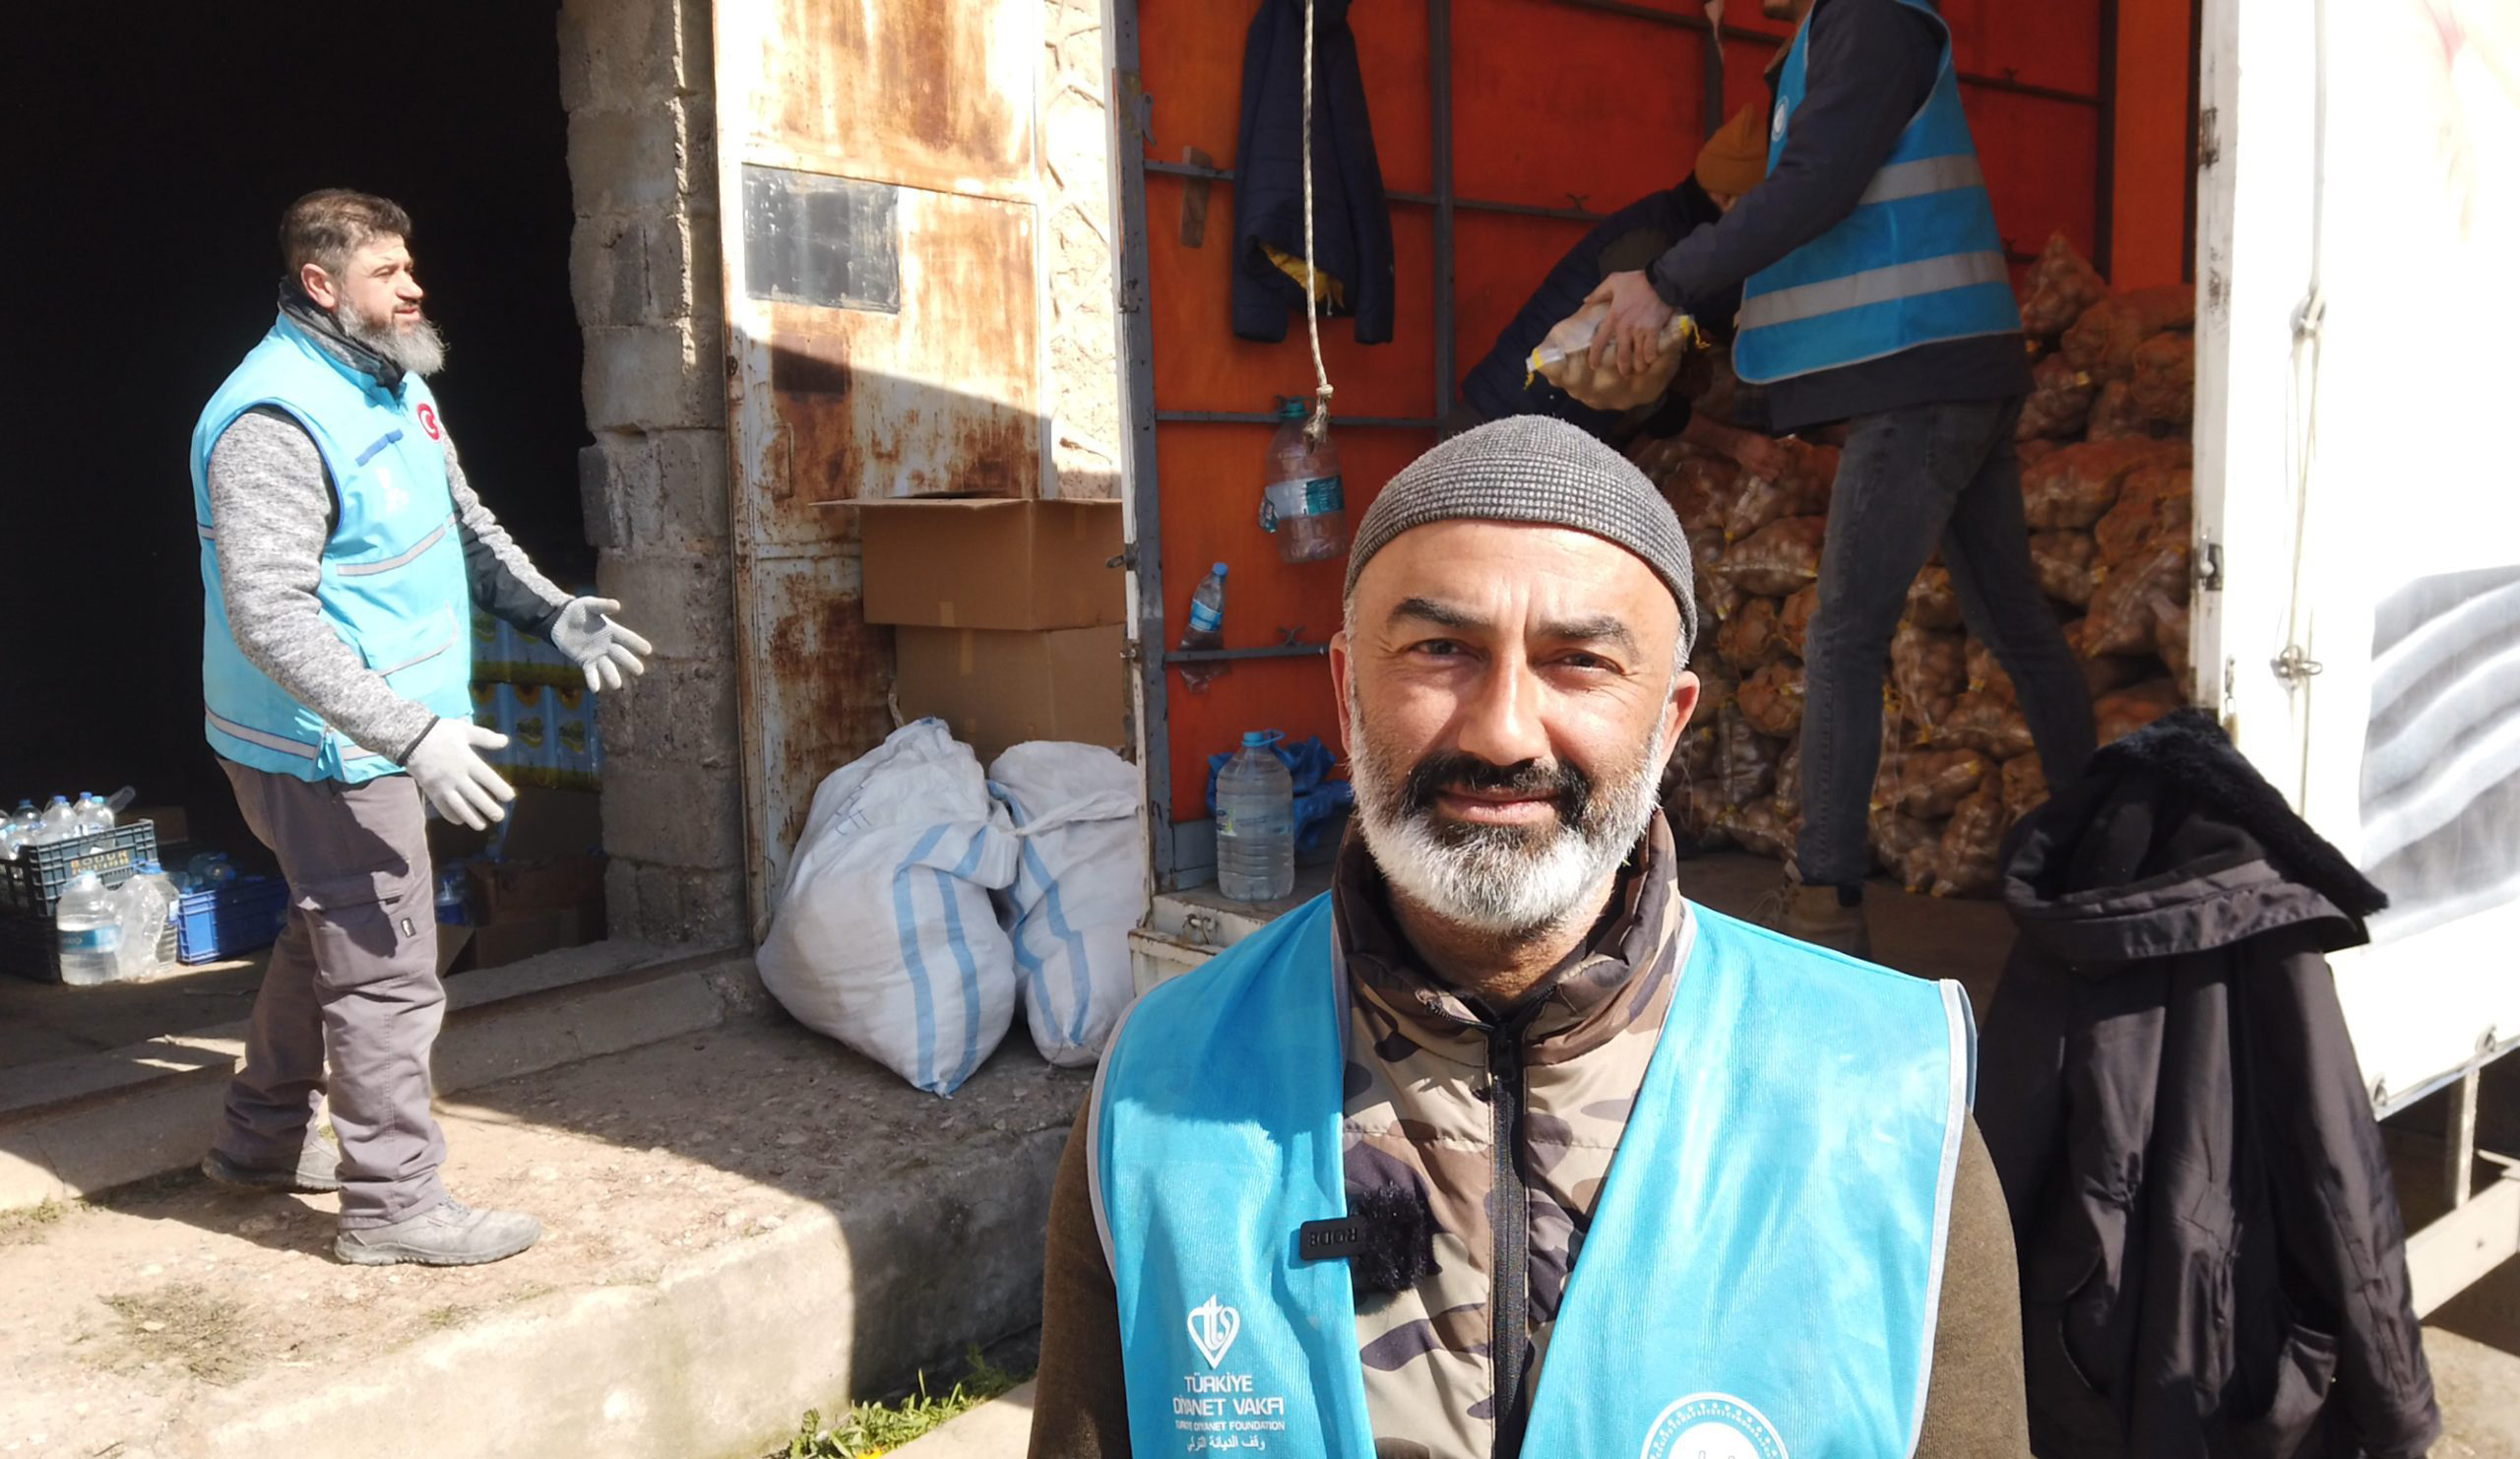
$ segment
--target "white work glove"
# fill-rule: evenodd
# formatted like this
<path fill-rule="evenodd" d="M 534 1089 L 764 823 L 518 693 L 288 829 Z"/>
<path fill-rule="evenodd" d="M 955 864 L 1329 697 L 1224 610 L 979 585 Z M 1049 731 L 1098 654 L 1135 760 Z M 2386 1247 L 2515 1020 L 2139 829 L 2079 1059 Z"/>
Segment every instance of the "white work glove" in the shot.
<path fill-rule="evenodd" d="M 448 819 L 478 831 L 505 818 L 505 803 L 514 799 L 515 792 L 482 757 L 480 751 L 502 749 L 508 742 L 507 736 L 460 719 L 440 719 L 410 753 L 405 766 L 430 803 Z"/>
<path fill-rule="evenodd" d="M 624 682 L 624 670 L 633 675 L 645 673 L 643 656 L 653 653 L 652 643 L 607 616 L 622 609 L 618 601 L 584 596 L 572 600 L 560 612 L 547 630 L 550 643 L 584 671 L 590 691 L 618 690 Z"/>

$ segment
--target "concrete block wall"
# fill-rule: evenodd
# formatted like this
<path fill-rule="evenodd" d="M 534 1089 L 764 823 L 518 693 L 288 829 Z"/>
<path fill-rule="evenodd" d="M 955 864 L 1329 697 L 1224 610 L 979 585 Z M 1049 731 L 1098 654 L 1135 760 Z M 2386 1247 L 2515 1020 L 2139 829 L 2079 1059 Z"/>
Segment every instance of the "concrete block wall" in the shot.
<path fill-rule="evenodd" d="M 1115 216 L 1110 193 L 1109 52 L 1102 0 L 1043 0 L 1045 51 L 1040 85 L 1042 231 L 1047 282 L 1044 327 L 1048 376 L 1042 396 L 1052 412 L 1056 495 L 1069 498 L 1111 498 L 1119 493 L 1120 404 L 1113 276 Z"/>
<path fill-rule="evenodd" d="M 611 932 L 658 942 L 733 943 L 745 935 L 745 876 L 727 496 L 728 475 L 709 0 L 562 0 L 558 24 L 575 215 L 570 281 L 585 339 L 584 398 L 593 444 L 582 453 L 579 475 L 589 540 L 598 549 L 598 587 L 658 648 L 646 676 L 599 701 L 606 765 L 603 808 Z"/>

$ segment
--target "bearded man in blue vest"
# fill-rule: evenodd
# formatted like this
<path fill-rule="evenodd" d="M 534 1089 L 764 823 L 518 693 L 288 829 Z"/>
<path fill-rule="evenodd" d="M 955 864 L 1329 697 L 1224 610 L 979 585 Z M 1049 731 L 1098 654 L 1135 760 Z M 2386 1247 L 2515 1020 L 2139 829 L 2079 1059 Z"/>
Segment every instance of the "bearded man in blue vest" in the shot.
<path fill-rule="evenodd" d="M 444 1011 L 423 803 L 473 829 L 503 818 L 514 793 L 482 756 L 506 740 L 472 724 L 470 644 L 473 604 L 551 642 L 584 670 L 590 690 L 618 688 L 651 646 L 609 618 L 619 603 L 566 594 L 537 572 L 470 488 L 428 382 L 445 358 L 408 249 L 411 221 L 388 199 L 329 189 L 292 204 L 280 228 L 284 270 L 277 320 L 204 409 L 192 438 L 191 478 L 207 603 L 204 641 L 205 730 L 253 832 L 276 854 L 293 901 L 254 1008 L 243 1067 L 228 1088 L 221 1127 L 201 1169 L 218 1182 L 262 1191 L 342 1192 L 337 1255 L 352 1264 L 472 1264 L 511 1257 L 538 1239 L 540 1225 L 524 1213 L 471 1209 L 450 1198 L 438 1177 L 446 1147 L 430 1107 L 429 1056 Z M 314 1126 L 327 1109 L 338 1148 Z"/>
<path fill-rule="evenodd" d="M 1256 1451 L 1281 1459 L 1486 1459 L 1513 1455 L 1741 1459 L 2025 1453 L 2015 1273 L 2002 1196 L 1968 1114 L 1974 1037 L 1961 993 L 1727 919 L 1688 901 L 1656 793 L 1699 689 L 1684 666 L 1696 628 L 1687 548 L 1673 514 L 1634 466 L 1569 422 L 1526 415 L 1484 425 L 1439 445 L 1393 479 L 1359 524 L 1332 664 L 1359 808 L 1331 891 L 1140 1000 L 1115 1035 L 1053 1189 L 1033 1454 L 1041 1459 Z"/>
<path fill-rule="evenodd" d="M 1609 276 L 1594 297 L 1609 300 L 1595 360 L 1638 358 L 1681 302 L 1743 286 L 1732 357 L 1742 380 L 1766 385 L 1770 426 L 1781 431 L 1847 421 L 1805 654 L 1807 694 L 1801 730 L 1802 827 L 1788 880 L 1761 916 L 1788 932 L 1866 957 L 1870 946 L 1861 894 L 1871 863 L 1865 819 L 1880 753 L 1880 695 L 1890 643 L 1912 583 L 1938 546 L 1972 634 L 1988 645 L 2013 681 L 2050 787 L 2069 784 L 2095 751 L 2087 682 L 2040 587 L 2029 550 L 2013 437 L 2030 376 L 2006 260 L 1961 102 L 1949 30 L 1929 0 L 1762 0 L 1765 15 L 1799 25 L 1775 70 L 1767 177 L 1719 222 L 1682 239 L 1645 270 Z"/>

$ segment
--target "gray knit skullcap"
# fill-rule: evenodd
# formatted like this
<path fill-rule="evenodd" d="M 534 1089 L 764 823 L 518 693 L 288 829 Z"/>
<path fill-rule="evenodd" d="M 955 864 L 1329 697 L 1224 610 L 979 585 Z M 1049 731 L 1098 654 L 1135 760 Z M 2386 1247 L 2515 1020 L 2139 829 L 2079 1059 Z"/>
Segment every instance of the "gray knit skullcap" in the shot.
<path fill-rule="evenodd" d="M 1695 643 L 1698 620 L 1689 548 L 1673 511 L 1635 465 L 1585 431 L 1553 416 L 1517 415 L 1490 422 L 1436 445 L 1395 476 L 1368 510 L 1352 544 L 1345 591 L 1352 597 L 1365 564 L 1392 539 L 1415 528 L 1446 520 L 1480 520 L 1560 527 L 1590 534 L 1623 548 L 1645 562 L 1670 590 L 1680 611 L 1682 655 Z"/>

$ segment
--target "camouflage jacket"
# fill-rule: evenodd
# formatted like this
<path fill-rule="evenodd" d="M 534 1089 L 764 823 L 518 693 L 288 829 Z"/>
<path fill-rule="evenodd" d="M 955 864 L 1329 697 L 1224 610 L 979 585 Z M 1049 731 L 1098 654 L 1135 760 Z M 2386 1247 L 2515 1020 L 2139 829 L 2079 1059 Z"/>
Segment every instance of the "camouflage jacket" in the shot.
<path fill-rule="evenodd" d="M 1666 1017 L 1693 924 L 1669 831 L 1659 815 L 1587 943 L 1503 1024 L 1426 972 L 1392 919 L 1382 877 L 1357 838 L 1344 850 L 1332 900 L 1352 991 L 1343 1127 L 1346 1180 L 1352 1194 L 1401 1183 L 1423 1192 L 1434 1219 L 1434 1271 L 1399 1294 L 1358 1294 L 1357 1332 L 1377 1459 L 1491 1459 L 1520 1453 L 1520 1414 L 1500 1431 L 1496 1410 L 1498 1119 L 1492 1085 L 1499 1072 L 1520 1079 L 1517 1163 L 1527 1206 L 1518 1343 L 1525 1405 L 1541 1372 L 1559 1303 Z M 2027 1452 L 2018 1303 L 2008 1218 L 1984 1147 L 1972 1127 L 1962 1153 L 1920 1459 L 2012 1459 Z M 1054 1189 L 1045 1264 L 1042 1351 L 1031 1453 L 1038 1459 L 1120 1459 L 1130 1453 L 1115 1288 L 1089 1208 L 1086 1111 L 1081 1115 Z"/>

